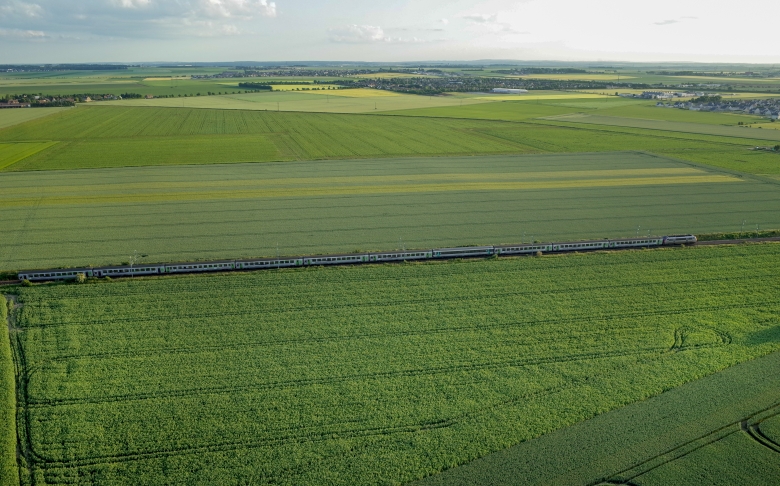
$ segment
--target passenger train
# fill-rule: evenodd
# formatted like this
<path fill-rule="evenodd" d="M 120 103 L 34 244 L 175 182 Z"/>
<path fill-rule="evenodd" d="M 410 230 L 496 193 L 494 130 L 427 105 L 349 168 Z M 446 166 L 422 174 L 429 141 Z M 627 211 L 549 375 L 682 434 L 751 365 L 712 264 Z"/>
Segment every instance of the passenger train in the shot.
<path fill-rule="evenodd" d="M 123 277 L 136 276 L 267 269 L 310 266 L 373 263 L 468 257 L 488 257 L 494 255 L 514 255 L 587 251 L 603 249 L 624 249 L 674 245 L 692 244 L 698 242 L 695 235 L 676 235 L 672 236 L 552 243 L 539 243 L 493 246 L 481 246 L 402 251 L 374 252 L 347 254 L 217 261 L 162 264 L 145 264 L 83 268 L 37 270 L 19 271 L 18 280 L 39 281 L 74 280 L 81 274 L 87 277 Z"/>

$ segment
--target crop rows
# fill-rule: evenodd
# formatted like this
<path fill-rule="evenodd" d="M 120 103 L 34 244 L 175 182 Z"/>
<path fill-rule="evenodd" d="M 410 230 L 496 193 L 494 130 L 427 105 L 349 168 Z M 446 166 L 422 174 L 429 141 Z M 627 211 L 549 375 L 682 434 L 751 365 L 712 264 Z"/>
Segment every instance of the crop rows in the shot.
<path fill-rule="evenodd" d="M 124 262 L 134 249 L 149 255 L 148 261 L 165 261 L 304 254 L 433 247 L 632 236 L 639 234 L 707 233 L 739 230 L 744 220 L 750 229 L 779 226 L 780 198 L 774 184 L 688 167 L 671 160 L 634 153 L 595 154 L 377 160 L 222 166 L 131 168 L 81 172 L 14 173 L 0 176 L 0 223 L 7 231 L 0 258 L 7 270 L 65 265 L 108 264 Z M 714 177 L 716 182 L 701 182 L 701 177 Z M 534 184 L 571 186 L 538 188 Z"/>
<path fill-rule="evenodd" d="M 480 261 L 297 270 L 25 288 L 20 295 L 18 346 L 26 358 L 22 380 L 25 454 L 34 474 L 53 484 L 79 477 L 123 483 L 262 481 L 286 484 L 375 483 L 408 481 L 600 413 L 776 348 L 776 342 L 752 343 L 750 336 L 773 320 L 780 281 L 771 270 L 780 256 L 780 245 L 762 245 Z"/>
<path fill-rule="evenodd" d="M 54 147 L 9 166 L 6 170 L 15 171 L 105 167 L 227 163 L 427 155 L 453 155 L 640 150 L 672 155 L 696 162 L 712 163 L 750 172 L 775 173 L 773 154 L 746 151 L 747 147 L 762 143 L 749 139 L 620 127 L 599 126 L 547 121 L 530 123 L 448 118 L 329 114 L 176 108 L 136 108 L 105 106 L 76 109 L 0 130 L 0 141 L 59 141 Z M 561 107 L 543 106 L 529 109 L 521 103 L 515 108 L 521 121 L 533 116 L 571 111 Z M 748 164 L 735 164 L 735 159 L 746 158 Z M 501 112 L 501 103 L 488 103 Z"/>

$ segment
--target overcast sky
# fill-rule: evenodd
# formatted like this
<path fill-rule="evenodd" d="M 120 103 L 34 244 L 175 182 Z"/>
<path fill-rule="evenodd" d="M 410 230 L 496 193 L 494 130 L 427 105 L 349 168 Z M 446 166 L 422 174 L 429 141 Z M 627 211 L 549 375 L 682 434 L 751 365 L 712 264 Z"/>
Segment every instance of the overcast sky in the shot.
<path fill-rule="evenodd" d="M 780 62 L 780 0 L 743 0 L 738 2 L 717 0 L 656 0 L 650 3 L 627 0 L 489 0 L 485 1 L 403 0 L 369 1 L 359 0 L 0 0 L 0 63 L 203 61 L 234 61 L 324 60 L 373 61 L 471 60 L 480 59 L 744 62 Z"/>

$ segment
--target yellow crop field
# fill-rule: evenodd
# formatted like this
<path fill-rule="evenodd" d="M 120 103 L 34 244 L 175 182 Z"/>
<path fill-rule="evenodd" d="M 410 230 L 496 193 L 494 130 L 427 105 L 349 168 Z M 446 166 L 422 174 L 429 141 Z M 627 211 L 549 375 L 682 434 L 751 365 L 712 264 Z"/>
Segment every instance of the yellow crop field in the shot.
<path fill-rule="evenodd" d="M 321 84 L 315 85 L 308 84 L 294 85 L 279 85 L 271 84 L 274 91 L 291 91 L 306 90 L 307 93 L 315 93 L 322 90 L 329 91 L 338 90 L 340 87 L 337 85 L 325 85 Z"/>
<path fill-rule="evenodd" d="M 367 177 L 293 178 L 241 181 L 240 185 L 233 181 L 228 185 L 218 182 L 203 182 L 186 185 L 171 183 L 153 183 L 132 187 L 126 185 L 104 184 L 92 188 L 89 195 L 85 195 L 79 186 L 65 186 L 41 196 L 31 197 L 25 194 L 7 192 L 0 200 L 0 208 L 24 207 L 33 205 L 120 204 L 131 202 L 157 202 L 176 201 L 338 196 L 356 195 L 399 194 L 485 191 L 508 191 L 665 185 L 738 182 L 742 179 L 727 175 L 713 174 L 690 168 L 661 168 L 655 169 L 599 170 L 589 171 L 546 172 L 503 174 L 427 174 L 414 177 L 392 176 Z M 435 178 L 444 179 L 437 182 L 421 182 Z M 236 188 L 249 185 L 255 186 L 250 188 Z M 489 178 L 494 181 L 475 180 Z"/>
<path fill-rule="evenodd" d="M 363 88 L 356 89 L 343 89 L 335 92 L 331 91 L 309 91 L 306 93 L 315 94 L 322 94 L 355 98 L 377 98 L 396 97 L 403 96 L 402 94 L 395 92 L 375 89 Z"/>
<path fill-rule="evenodd" d="M 100 105 L 131 106 L 191 108 L 204 108 L 232 110 L 323 112 L 338 113 L 360 113 L 449 106 L 459 106 L 484 103 L 495 100 L 450 96 L 424 96 L 404 94 L 371 89 L 341 89 L 343 90 L 297 91 L 276 91 L 260 93 L 243 93 L 234 95 L 202 96 L 197 97 L 138 99 L 101 102 Z"/>
<path fill-rule="evenodd" d="M 690 167 L 667 167 L 659 168 L 587 170 L 525 172 L 457 173 L 414 174 L 404 175 L 360 176 L 302 177 L 273 177 L 261 179 L 188 181 L 182 182 L 169 181 L 161 182 L 129 183 L 125 181 L 116 183 L 94 184 L 90 186 L 90 193 L 108 193 L 115 194 L 128 191 L 145 191 L 181 189 L 185 188 L 191 190 L 247 187 L 264 188 L 325 186 L 337 186 L 353 184 L 391 184 L 428 181 L 444 182 L 481 181 L 524 181 L 544 179 L 549 180 L 563 179 L 568 180 L 577 179 L 623 177 L 705 175 L 704 171 Z M 58 196 L 76 194 L 83 194 L 83 186 L 79 184 L 59 186 L 48 194 Z M 5 196 L 26 194 L 30 189 L 23 187 L 9 187 L 4 189 Z"/>

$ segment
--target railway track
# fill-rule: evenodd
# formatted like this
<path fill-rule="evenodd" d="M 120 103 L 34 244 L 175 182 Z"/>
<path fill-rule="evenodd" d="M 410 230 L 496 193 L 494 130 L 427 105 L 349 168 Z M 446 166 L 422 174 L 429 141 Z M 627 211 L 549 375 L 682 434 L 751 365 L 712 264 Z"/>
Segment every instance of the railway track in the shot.
<path fill-rule="evenodd" d="M 693 244 L 697 246 L 707 246 L 730 245 L 764 242 L 780 242 L 780 236 L 778 237 L 750 238 L 738 239 L 699 241 Z M 575 251 L 616 251 L 636 249 L 638 247 L 615 247 L 613 248 L 594 248 L 593 250 L 585 249 L 580 249 Z M 0 280 L 0 286 L 19 285 L 23 281 L 18 280 Z M 122 278 L 134 276 L 135 275 L 112 275 L 112 277 L 117 277 Z M 659 248 L 664 246 L 650 246 L 645 248 Z M 255 268 L 247 268 L 243 270 L 255 270 Z M 389 263 L 387 262 L 375 262 L 378 263 Z M 506 255 L 509 256 L 517 256 L 515 255 Z M 469 259 L 469 256 L 464 257 Z M 553 253 L 560 253 L 556 251 Z"/>

